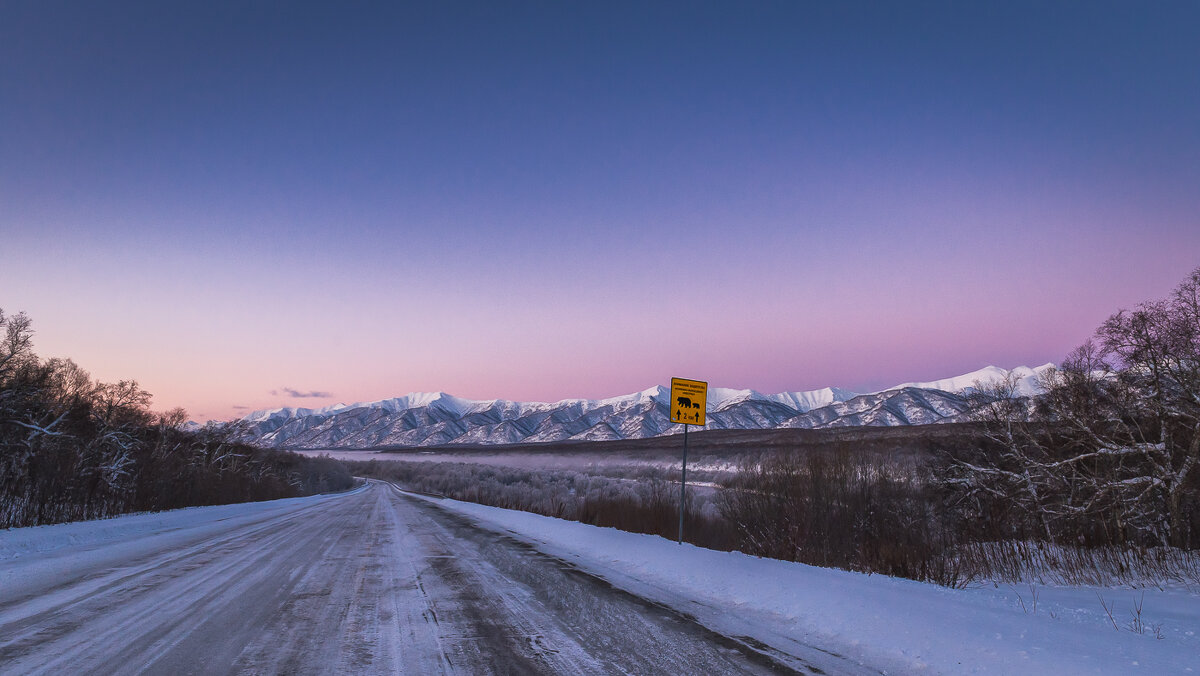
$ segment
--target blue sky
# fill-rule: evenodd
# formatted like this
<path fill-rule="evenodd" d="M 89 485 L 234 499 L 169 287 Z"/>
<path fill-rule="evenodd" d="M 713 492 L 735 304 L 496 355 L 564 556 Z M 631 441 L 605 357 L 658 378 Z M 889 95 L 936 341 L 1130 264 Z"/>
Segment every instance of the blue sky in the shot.
<path fill-rule="evenodd" d="M 103 379 L 137 377 L 165 406 L 183 404 L 200 417 L 277 404 L 283 388 L 330 393 L 329 403 L 437 389 L 477 398 L 550 399 L 621 394 L 682 374 L 726 386 L 778 391 L 837 385 L 864 389 L 1000 365 L 1057 361 L 1113 310 L 1164 294 L 1200 261 L 1200 5 L 1193 3 L 560 3 L 18 3 L 0 9 L 0 307 L 33 315 L 41 352 L 73 356 Z"/>

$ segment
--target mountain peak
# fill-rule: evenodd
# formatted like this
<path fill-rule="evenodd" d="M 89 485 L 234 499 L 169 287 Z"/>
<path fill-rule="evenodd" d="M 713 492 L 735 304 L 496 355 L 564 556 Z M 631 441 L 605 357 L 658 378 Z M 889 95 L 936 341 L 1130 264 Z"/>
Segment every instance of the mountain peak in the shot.
<path fill-rule="evenodd" d="M 978 386 L 996 383 L 1010 376 L 1017 378 L 1017 392 L 1027 396 L 1040 392 L 1038 380 L 1044 372 L 1055 367 L 1052 362 L 1036 367 L 1018 366 L 1011 369 L 1006 369 L 992 365 L 964 374 L 934 381 L 905 383 L 880 390 L 876 393 L 907 388 L 932 389 L 961 394 L 967 394 L 975 390 Z"/>
<path fill-rule="evenodd" d="M 565 399 L 554 403 L 464 399 L 442 392 L 413 392 L 398 398 L 313 409 L 288 407 L 256 411 L 243 418 L 250 440 L 277 447 L 348 448 L 393 445 L 417 446 L 462 443 L 505 443 L 607 438 L 640 438 L 676 432 L 679 427 L 670 422 L 665 406 L 671 393 L 668 387 L 657 385 L 638 392 L 600 399 Z M 908 383 L 862 395 L 839 387 L 767 394 L 755 390 L 714 387 L 708 389 L 708 428 L 712 429 L 765 429 L 781 427 L 825 427 L 851 425 L 895 425 L 926 424 L 961 418 L 971 406 L 966 397 L 979 385 L 1014 377 L 1020 394 L 1031 395 L 1040 391 L 1040 376 L 1055 365 L 1047 364 L 1033 368 L 1021 366 L 1009 370 L 990 365 L 966 374 L 933 381 Z M 365 414 L 370 413 L 370 425 L 364 425 Z"/>

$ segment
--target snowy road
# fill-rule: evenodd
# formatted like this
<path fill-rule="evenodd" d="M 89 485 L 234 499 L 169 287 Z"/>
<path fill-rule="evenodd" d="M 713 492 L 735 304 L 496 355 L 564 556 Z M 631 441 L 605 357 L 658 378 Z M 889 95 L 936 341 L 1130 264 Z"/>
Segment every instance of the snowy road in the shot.
<path fill-rule="evenodd" d="M 341 673 L 569 673 L 694 674 L 807 672 L 803 665 L 785 666 L 668 608 L 619 590 L 563 561 L 540 553 L 518 539 L 477 527 L 469 519 L 376 483 L 354 493 L 340 496 L 190 510 L 111 521 L 145 526 L 107 536 L 79 523 L 54 532 L 69 540 L 49 546 L 34 537 L 34 551 L 0 559 L 0 673 Z"/>

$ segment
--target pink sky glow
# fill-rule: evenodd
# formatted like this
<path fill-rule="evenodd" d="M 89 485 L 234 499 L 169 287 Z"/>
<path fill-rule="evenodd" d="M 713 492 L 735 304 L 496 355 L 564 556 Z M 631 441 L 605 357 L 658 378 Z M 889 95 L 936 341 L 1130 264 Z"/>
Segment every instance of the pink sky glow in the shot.
<path fill-rule="evenodd" d="M 39 355 L 71 357 L 101 380 L 137 379 L 161 410 L 182 405 L 196 420 L 227 419 L 260 408 L 345 404 L 434 390 L 474 399 L 551 400 L 625 395 L 681 376 L 770 393 L 836 386 L 862 391 L 978 370 L 1058 362 L 1114 311 L 1168 294 L 1200 261 L 1200 48 L 1195 7 L 1165 3 L 1130 11 L 1051 3 L 862 8 L 844 3 L 613 3 L 514 6 L 384 3 L 348 10 L 335 3 L 292 8 L 218 3 L 14 7 L 0 25 L 0 309 L 31 315 Z"/>

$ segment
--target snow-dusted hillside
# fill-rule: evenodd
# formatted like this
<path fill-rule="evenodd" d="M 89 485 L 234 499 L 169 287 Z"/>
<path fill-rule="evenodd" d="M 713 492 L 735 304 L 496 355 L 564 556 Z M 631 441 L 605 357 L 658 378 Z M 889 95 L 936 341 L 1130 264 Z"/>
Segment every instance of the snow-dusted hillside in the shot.
<path fill-rule="evenodd" d="M 255 411 L 241 420 L 249 440 L 264 446 L 298 448 L 360 448 L 386 445 L 425 446 L 449 444 L 496 444 L 574 440 L 609 440 L 644 438 L 682 432 L 682 426 L 669 422 L 669 389 L 659 385 L 640 392 L 599 400 L 569 399 L 551 403 L 461 399 L 445 393 L 413 393 L 397 398 L 315 409 L 289 408 Z M 1038 376 L 1053 365 L 1048 364 L 1035 368 L 1019 367 L 1010 371 L 992 366 L 964 375 L 921 383 L 907 383 L 874 393 L 860 394 L 834 387 L 808 391 L 767 394 L 748 389 L 709 388 L 707 429 L 817 428 L 862 425 L 879 426 L 926 424 L 958 419 L 970 408 L 966 397 L 979 384 L 1015 376 L 1021 394 L 1036 394 Z"/>
<path fill-rule="evenodd" d="M 1035 368 L 1021 366 L 1008 370 L 994 366 L 990 366 L 959 376 L 928 382 L 905 383 L 888 389 L 893 390 L 908 388 L 929 389 L 968 394 L 975 389 L 978 384 L 987 384 L 1001 381 L 1011 375 L 1016 381 L 1016 392 L 1024 396 L 1030 396 L 1039 392 L 1038 380 L 1042 373 L 1055 365 L 1049 363 Z"/>

